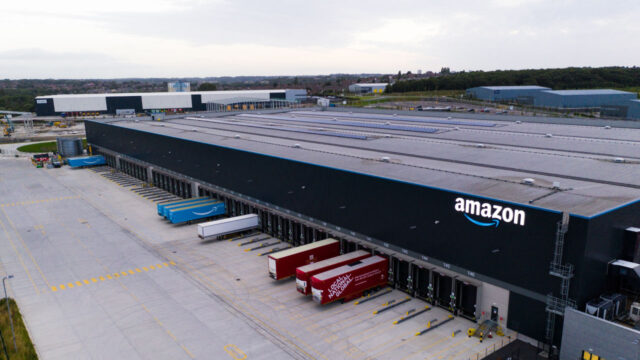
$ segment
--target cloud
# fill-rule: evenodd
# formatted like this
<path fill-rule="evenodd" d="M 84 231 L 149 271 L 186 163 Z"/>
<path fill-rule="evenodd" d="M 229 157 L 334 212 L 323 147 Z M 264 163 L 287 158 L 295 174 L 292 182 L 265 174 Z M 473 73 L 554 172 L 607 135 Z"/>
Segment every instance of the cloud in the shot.
<path fill-rule="evenodd" d="M 329 0 L 319 2 L 281 1 L 277 3 L 253 0 L 114 0 L 110 2 L 25 0 L 18 2 L 0 2 L 0 11 L 3 15 L 3 28 L 11 30 L 0 42 L 0 77 L 43 76 L 48 77 L 147 76 L 185 76 L 310 74 L 348 72 L 373 72 L 394 73 L 400 70 L 436 70 L 446 65 L 455 70 L 471 69 L 530 68 L 569 66 L 638 65 L 640 48 L 631 46 L 640 35 L 640 2 L 628 0 L 603 2 L 595 0 L 493 0 L 481 2 L 471 0 L 418 2 L 406 0 L 387 1 L 371 0 L 365 2 Z M 31 51 L 28 60 L 16 58 L 20 53 Z"/>

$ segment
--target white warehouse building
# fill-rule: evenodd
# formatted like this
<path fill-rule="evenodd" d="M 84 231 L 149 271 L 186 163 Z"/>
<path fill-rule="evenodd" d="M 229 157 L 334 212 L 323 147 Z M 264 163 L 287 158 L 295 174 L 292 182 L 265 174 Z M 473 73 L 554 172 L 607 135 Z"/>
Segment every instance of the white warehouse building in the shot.
<path fill-rule="evenodd" d="M 124 112 L 133 113 L 173 109 L 181 111 L 206 111 L 214 108 L 231 109 L 235 106 L 256 107 L 269 108 L 275 103 L 282 105 L 298 102 L 307 99 L 307 91 L 303 89 L 271 89 L 265 90 L 213 91 L 177 92 L 136 93 L 91 94 L 70 94 L 39 96 L 35 98 L 36 115 L 41 116 L 49 116 L 65 114 L 84 113 L 115 114 Z"/>
<path fill-rule="evenodd" d="M 356 83 L 349 86 L 348 88 L 351 93 L 367 94 L 372 93 L 383 93 L 388 85 L 387 83 Z"/>

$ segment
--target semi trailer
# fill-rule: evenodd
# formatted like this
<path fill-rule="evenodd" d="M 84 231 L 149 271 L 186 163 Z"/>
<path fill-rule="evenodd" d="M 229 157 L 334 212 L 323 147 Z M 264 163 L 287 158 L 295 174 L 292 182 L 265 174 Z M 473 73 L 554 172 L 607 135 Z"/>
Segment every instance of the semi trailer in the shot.
<path fill-rule="evenodd" d="M 212 201 L 210 202 L 202 203 L 180 208 L 173 209 L 169 211 L 168 220 L 174 224 L 186 222 L 210 217 L 224 214 L 226 211 L 224 202 L 220 201 Z"/>
<path fill-rule="evenodd" d="M 296 287 L 298 291 L 305 295 L 311 294 L 311 277 L 317 274 L 325 272 L 341 266 L 347 265 L 371 256 L 371 253 L 363 250 L 359 250 L 331 258 L 311 264 L 296 268 Z"/>
<path fill-rule="evenodd" d="M 365 291 L 380 287 L 387 285 L 388 279 L 388 259 L 376 255 L 315 275 L 311 277 L 311 289 L 313 300 L 321 304 L 326 304 L 337 300 L 348 301 L 361 296 Z"/>
<path fill-rule="evenodd" d="M 269 255 L 268 262 L 269 274 L 273 279 L 278 280 L 294 276 L 298 267 L 313 263 L 340 255 L 340 244 L 338 240 L 330 238 L 285 250 Z"/>
<path fill-rule="evenodd" d="M 237 233 L 257 228 L 259 225 L 259 218 L 257 214 L 249 214 L 245 215 L 239 216 L 198 224 L 197 228 L 198 236 L 203 239 L 217 237 L 229 234 Z"/>
<path fill-rule="evenodd" d="M 162 216 L 163 216 L 168 219 L 170 215 L 170 212 L 173 210 L 205 203 L 215 202 L 216 200 L 209 198 L 198 198 L 197 200 L 187 201 L 189 202 L 184 202 L 172 205 L 168 205 L 164 206 Z"/>
<path fill-rule="evenodd" d="M 185 204 L 193 202 L 200 200 L 208 200 L 211 198 L 207 197 L 198 197 L 196 198 L 184 199 L 173 201 L 166 202 L 162 202 L 157 204 L 157 212 L 159 216 L 164 216 L 164 211 L 165 207 L 170 206 L 176 205 Z"/>
<path fill-rule="evenodd" d="M 90 166 L 105 165 L 106 163 L 104 156 L 100 155 L 95 155 L 91 156 L 88 156 L 69 158 L 67 160 L 68 165 L 73 168 L 86 167 Z"/>

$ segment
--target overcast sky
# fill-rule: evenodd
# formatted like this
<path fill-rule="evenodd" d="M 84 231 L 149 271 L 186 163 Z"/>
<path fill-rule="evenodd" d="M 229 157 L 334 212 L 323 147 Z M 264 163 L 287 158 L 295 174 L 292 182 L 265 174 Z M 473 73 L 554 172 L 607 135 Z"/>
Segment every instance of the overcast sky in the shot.
<path fill-rule="evenodd" d="M 640 65 L 640 1 L 636 0 L 491 0 L 361 1 L 167 0 L 0 0 L 0 78 L 90 78 L 329 74 L 334 73 L 394 73 L 398 71 L 435 70 L 447 65 L 453 70 L 479 70 L 537 68 L 576 66 Z"/>

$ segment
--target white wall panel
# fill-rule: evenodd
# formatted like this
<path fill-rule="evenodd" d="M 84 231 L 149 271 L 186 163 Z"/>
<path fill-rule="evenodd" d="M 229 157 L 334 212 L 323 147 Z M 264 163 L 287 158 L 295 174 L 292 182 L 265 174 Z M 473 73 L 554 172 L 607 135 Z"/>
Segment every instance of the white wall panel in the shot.
<path fill-rule="evenodd" d="M 184 94 L 176 93 L 168 93 L 164 94 L 156 94 L 142 95 L 142 105 L 143 109 L 151 109 L 188 108 L 192 108 L 191 94 L 189 93 Z"/>
<path fill-rule="evenodd" d="M 202 92 L 201 95 L 203 103 L 212 102 L 218 100 L 236 98 L 242 97 L 245 98 L 251 98 L 256 99 L 269 100 L 271 92 L 277 92 L 272 90 L 249 90 L 247 91 L 231 91 L 209 92 Z"/>
<path fill-rule="evenodd" d="M 74 112 L 97 111 L 107 111 L 106 96 L 98 96 L 90 95 L 88 96 L 58 97 L 54 97 L 54 110 L 57 112 Z"/>

